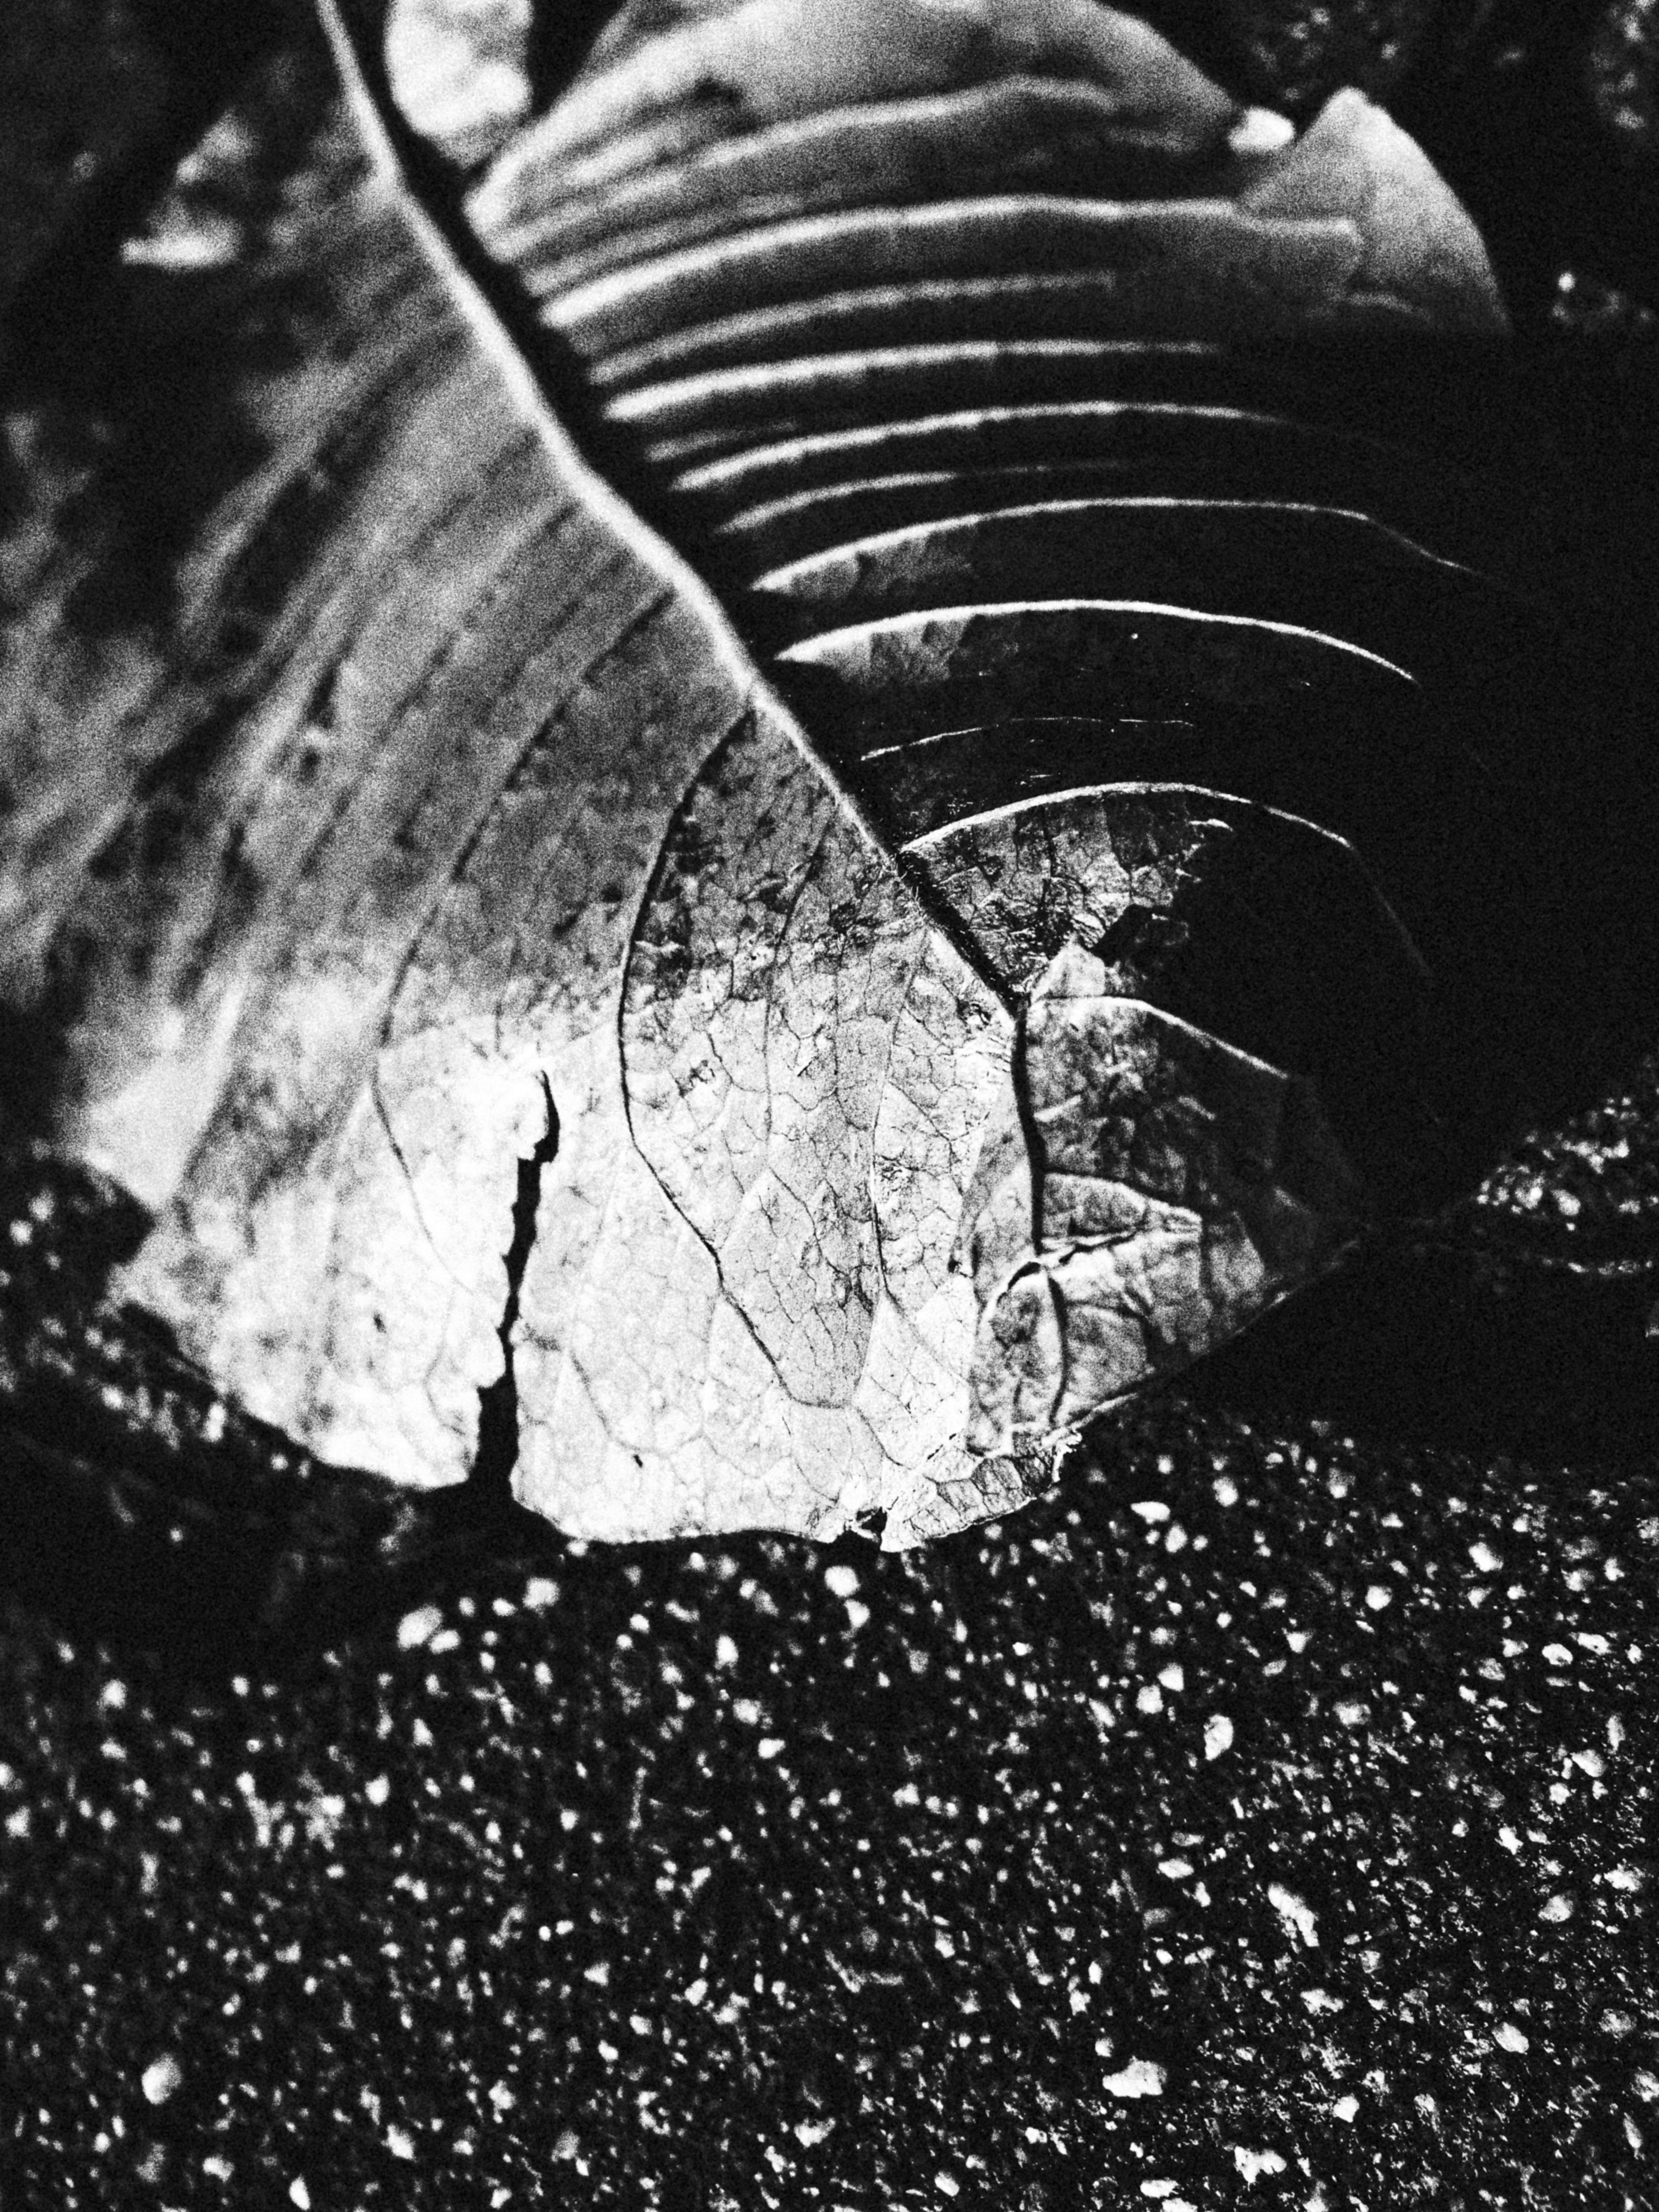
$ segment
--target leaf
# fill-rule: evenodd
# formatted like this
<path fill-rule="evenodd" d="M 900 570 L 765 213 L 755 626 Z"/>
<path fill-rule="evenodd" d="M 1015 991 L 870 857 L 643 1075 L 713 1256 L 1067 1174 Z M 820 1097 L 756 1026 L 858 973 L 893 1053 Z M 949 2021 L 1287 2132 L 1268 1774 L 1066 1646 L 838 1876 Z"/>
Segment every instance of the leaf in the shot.
<path fill-rule="evenodd" d="M 353 11 L 365 171 L 309 64 L 269 82 L 219 143 L 234 247 L 222 262 L 131 254 L 87 311 L 143 349 L 58 362 L 12 424 L 31 499 L 8 544 L 22 620 L 11 648 L 4 1001 L 34 1071 L 12 1117 L 142 1200 L 153 1224 L 108 1292 L 163 1322 L 221 1388 L 323 1455 L 418 1484 L 464 1474 L 508 1333 L 520 1426 L 520 1494 L 574 1533 L 628 1538 L 758 1524 L 913 1541 L 1018 1503 L 1100 1407 L 1203 1351 L 1346 1253 L 1381 1213 L 1448 1196 L 1492 1137 L 1496 1106 L 1458 1115 L 1463 1000 L 1424 966 L 1492 903 L 1419 819 L 1451 768 L 1419 695 L 1456 682 L 1445 633 L 1513 641 L 1525 614 L 1459 556 L 1492 534 L 1442 465 L 1348 428 L 1297 371 L 1219 343 L 1261 325 L 1502 327 L 1479 240 L 1409 142 L 1352 98 L 1287 147 L 1141 26 L 1080 0 L 979 12 L 876 0 L 829 18 L 798 0 L 699 10 L 657 35 L 623 20 L 572 87 L 452 204 L 410 191 L 379 56 L 451 157 L 474 160 L 520 100 L 445 104 L 426 106 L 410 27 L 477 20 Z M 520 1159 L 545 1160 L 523 1283 L 507 1271 Z M 1207 573 L 1194 605 L 1175 594 L 1200 539 Z M 1379 862 L 1403 928 L 1345 840 Z M 1341 494 L 1376 484 L 1383 521 Z"/>

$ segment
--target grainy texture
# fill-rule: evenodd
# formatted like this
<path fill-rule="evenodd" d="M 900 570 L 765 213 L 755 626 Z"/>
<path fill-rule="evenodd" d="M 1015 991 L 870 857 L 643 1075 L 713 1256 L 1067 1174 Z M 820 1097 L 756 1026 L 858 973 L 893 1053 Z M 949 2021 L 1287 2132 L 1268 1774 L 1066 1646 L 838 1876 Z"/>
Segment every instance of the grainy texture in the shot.
<path fill-rule="evenodd" d="M 94 1637 L 6 1620 L 0 1844 L 8 1890 L 0 2045 L 18 2204 L 285 2205 L 490 2206 L 566 2193 L 586 2203 L 696 2207 L 937 2202 L 1115 2212 L 1151 2179 L 1208 2212 L 1249 2204 L 1613 2212 L 1645 2204 L 1659 2087 L 1652 1592 L 1659 1499 L 1632 1456 L 1589 1479 L 1542 1460 L 1425 1452 L 1395 1435 L 1167 1401 L 1122 1422 L 1095 1473 L 1009 1521 L 902 1557 L 757 1539 L 623 1553 L 546 1548 L 537 1571 L 489 1569 L 306 1662 L 187 1675 Z"/>
<path fill-rule="evenodd" d="M 296 1463 L 174 1363 L 80 1314 L 64 1288 L 67 1212 L 101 1250 L 110 1194 L 18 1194 L 8 1185 L 3 1267 L 8 1396 L 0 1710 L 0 2203 L 21 2207 L 505 2207 L 547 2200 L 672 2207 L 936 2203 L 1048 2212 L 1137 2203 L 1647 2212 L 1659 2102 L 1653 1707 L 1656 1380 L 1641 1274 L 1624 1285 L 1404 1261 L 1326 1291 L 1109 1425 L 1095 1465 L 1019 1516 L 902 1557 L 763 1539 L 583 1553 L 525 1522 L 462 1521 L 449 1561 L 404 1549 L 445 1504 Z M 1650 362 L 1599 345 L 1531 370 L 1590 518 L 1580 583 L 1633 729 L 1652 699 Z M 1630 1077 L 1601 1104 L 1518 1146 L 1474 1216 L 1564 1261 L 1618 1240 L 1638 1263 L 1659 1221 L 1659 1083 L 1636 1064 L 1650 999 L 1617 1045 Z M 1551 79 L 1528 60 L 1442 112 L 1441 148 L 1480 149 L 1494 95 L 1502 127 L 1485 189 L 1522 198 L 1565 267 L 1632 282 L 1617 230 L 1588 220 L 1595 175 L 1538 184 Z M 256 1642 L 276 1583 L 313 1637 L 279 1657 Z M 1506 435 L 1510 401 L 1484 410 L 1482 437 Z"/>

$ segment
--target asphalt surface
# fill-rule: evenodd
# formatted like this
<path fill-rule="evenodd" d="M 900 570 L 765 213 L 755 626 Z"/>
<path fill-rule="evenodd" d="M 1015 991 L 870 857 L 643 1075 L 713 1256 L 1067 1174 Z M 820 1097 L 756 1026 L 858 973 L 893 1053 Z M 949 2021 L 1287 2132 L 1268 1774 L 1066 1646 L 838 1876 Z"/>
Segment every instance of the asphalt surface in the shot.
<path fill-rule="evenodd" d="M 0 1629 L 0 1853 L 8 2207 L 894 2203 L 1620 2207 L 1650 2204 L 1659 2112 L 1654 1589 L 1659 1490 L 1645 1449 L 1593 1467 L 1412 1445 L 1395 1424 L 1285 1423 L 1194 1395 L 1147 1403 L 1035 1509 L 913 1555 L 764 1539 L 607 1553 L 546 1543 L 534 1560 L 453 1562 L 419 1602 L 259 1662 L 91 1634 L 14 1597 Z"/>

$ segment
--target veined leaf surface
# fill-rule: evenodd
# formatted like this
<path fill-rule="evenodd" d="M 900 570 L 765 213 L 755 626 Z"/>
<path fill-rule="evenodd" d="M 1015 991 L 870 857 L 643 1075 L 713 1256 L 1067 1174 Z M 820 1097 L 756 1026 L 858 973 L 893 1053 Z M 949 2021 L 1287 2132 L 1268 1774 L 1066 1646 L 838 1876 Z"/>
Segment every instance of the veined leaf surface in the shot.
<path fill-rule="evenodd" d="M 319 82 L 280 84 L 198 157 L 234 178 L 238 230 L 216 267 L 133 252 L 100 312 L 148 337 L 144 403 L 94 368 L 16 427 L 34 498 L 11 537 L 30 602 L 12 647 L 6 1005 L 42 1057 L 20 1115 L 143 1201 L 154 1223 L 110 1291 L 162 1320 L 222 1388 L 321 1455 L 417 1484 L 459 1480 L 476 1449 L 479 1393 L 499 1377 L 517 1162 L 550 1151 L 516 1321 L 520 1494 L 575 1533 L 625 1538 L 757 1524 L 915 1540 L 1018 1503 L 1094 1413 L 1221 1340 L 1352 1248 L 1378 1213 L 1443 1194 L 1488 1130 L 1451 1135 L 1425 1042 L 1438 1020 L 1425 963 L 1446 877 L 1401 815 L 1398 775 L 1443 772 L 1420 701 L 1444 634 L 1419 602 L 1512 631 L 1515 601 L 1463 560 L 1455 487 L 1311 410 L 1293 374 L 1224 344 L 1261 329 L 1502 328 L 1479 240 L 1420 155 L 1353 94 L 1286 145 L 1140 25 L 1082 0 L 975 11 L 873 0 L 833 17 L 801 0 L 749 0 L 638 33 L 626 14 L 552 112 L 519 128 L 508 11 L 482 61 L 499 96 L 436 143 L 482 176 L 410 182 L 406 9 L 331 16 L 359 141 Z M 159 574 L 133 584 L 130 455 L 188 459 Z M 1294 618 L 1334 556 L 1387 585 L 1364 639 Z M 1222 549 L 1190 605 L 1175 592 L 1193 531 Z M 1283 603 L 1264 580 L 1260 549 L 1287 532 Z M 1341 494 L 1386 480 L 1382 520 Z"/>

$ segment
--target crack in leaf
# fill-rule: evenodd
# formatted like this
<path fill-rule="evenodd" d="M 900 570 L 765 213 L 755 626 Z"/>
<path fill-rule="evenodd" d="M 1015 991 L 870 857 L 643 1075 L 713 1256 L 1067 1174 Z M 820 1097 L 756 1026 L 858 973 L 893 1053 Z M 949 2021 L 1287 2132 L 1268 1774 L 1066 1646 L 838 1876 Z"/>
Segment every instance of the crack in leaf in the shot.
<path fill-rule="evenodd" d="M 546 1115 L 543 1135 L 518 1164 L 510 1243 L 505 1256 L 507 1294 L 497 1332 L 502 1355 L 501 1376 L 479 1390 L 478 1443 L 467 1486 L 493 1498 L 507 1498 L 520 1446 L 519 1410 L 515 1363 L 515 1340 L 523 1280 L 535 1239 L 544 1176 L 558 1155 L 561 1125 L 550 1081 L 544 1071 L 539 1079 Z"/>

